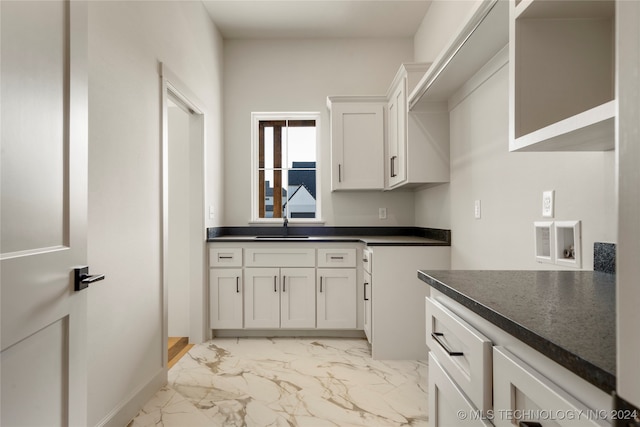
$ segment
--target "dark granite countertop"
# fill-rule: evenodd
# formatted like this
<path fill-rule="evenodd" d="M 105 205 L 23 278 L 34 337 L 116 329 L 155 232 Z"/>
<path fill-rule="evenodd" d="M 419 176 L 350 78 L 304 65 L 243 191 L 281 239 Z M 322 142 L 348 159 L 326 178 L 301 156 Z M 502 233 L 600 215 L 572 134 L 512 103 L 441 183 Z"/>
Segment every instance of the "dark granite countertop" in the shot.
<path fill-rule="evenodd" d="M 599 388 L 608 393 L 615 391 L 616 347 L 615 274 L 587 271 L 479 271 L 449 270 L 445 271 L 419 270 L 418 277 L 428 284 Z"/>
<path fill-rule="evenodd" d="M 256 226 L 249 227 L 220 227 L 207 229 L 207 242 L 214 242 L 314 242 L 360 242 L 370 246 L 451 246 L 451 234 L 449 230 L 413 227 L 316 227 L 290 226 L 284 236 L 282 227 Z"/>

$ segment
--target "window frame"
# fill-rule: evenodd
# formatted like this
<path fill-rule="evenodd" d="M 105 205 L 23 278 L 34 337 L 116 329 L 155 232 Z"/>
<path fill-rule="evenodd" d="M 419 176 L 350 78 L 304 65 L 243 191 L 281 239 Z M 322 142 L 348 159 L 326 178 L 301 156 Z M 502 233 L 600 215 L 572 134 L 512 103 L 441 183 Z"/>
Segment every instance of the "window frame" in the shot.
<path fill-rule="evenodd" d="M 251 151 L 252 155 L 251 166 L 251 218 L 250 223 L 268 224 L 270 223 L 281 224 L 284 218 L 259 218 L 259 197 L 260 193 L 259 184 L 259 123 L 262 121 L 286 121 L 315 120 L 316 138 L 315 168 L 316 180 L 316 218 L 291 218 L 291 213 L 287 211 L 288 223 L 302 224 L 307 223 L 314 224 L 323 223 L 321 205 L 321 185 L 320 136 L 321 112 L 251 112 Z"/>

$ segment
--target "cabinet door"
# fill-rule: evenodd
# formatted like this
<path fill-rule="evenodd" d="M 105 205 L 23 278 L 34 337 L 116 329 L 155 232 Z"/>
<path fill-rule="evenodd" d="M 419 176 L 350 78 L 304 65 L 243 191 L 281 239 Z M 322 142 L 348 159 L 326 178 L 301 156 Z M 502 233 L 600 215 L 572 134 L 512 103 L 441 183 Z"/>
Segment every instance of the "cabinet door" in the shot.
<path fill-rule="evenodd" d="M 482 426 L 487 427 L 492 426 L 491 422 L 482 419 L 482 413 L 472 404 L 464 393 L 458 386 L 453 379 L 449 376 L 433 354 L 429 352 L 428 398 L 429 427 L 449 427 L 472 426 Z"/>
<path fill-rule="evenodd" d="M 280 272 L 282 285 L 280 294 L 281 308 L 281 328 L 314 328 L 316 321 L 315 275 L 315 268 L 282 268 Z"/>
<path fill-rule="evenodd" d="M 243 309 L 242 269 L 210 269 L 209 282 L 209 290 L 210 324 L 211 329 L 241 329 L 243 326 Z"/>
<path fill-rule="evenodd" d="M 318 281 L 317 306 L 317 327 L 323 329 L 356 329 L 357 321 L 356 311 L 357 313 L 356 296 L 357 291 L 356 274 L 356 269 L 324 269 L 317 269 Z"/>
<path fill-rule="evenodd" d="M 407 142 L 406 129 L 406 78 L 402 78 L 393 92 L 388 104 L 388 118 L 389 122 L 388 131 L 388 156 L 386 168 L 387 171 L 388 187 L 393 187 L 406 180 L 406 146 Z"/>
<path fill-rule="evenodd" d="M 332 190 L 371 190 L 384 188 L 384 173 L 383 169 L 384 155 L 384 104 L 378 103 L 362 103 L 345 102 L 332 104 L 331 119 Z"/>
<path fill-rule="evenodd" d="M 245 289 L 244 308 L 245 328 L 279 328 L 280 324 L 280 270 L 277 268 L 245 268 Z"/>
<path fill-rule="evenodd" d="M 494 347 L 493 352 L 494 367 L 493 371 L 494 381 L 494 401 L 495 425 L 509 427 L 518 422 L 537 422 L 545 426 L 577 426 L 592 427 L 599 426 L 603 427 L 611 425 L 604 420 L 597 417 L 591 416 L 600 412 L 606 414 L 610 408 L 588 408 L 557 385 L 503 347 Z M 548 419 L 550 414 L 556 416 L 552 419 Z"/>
<path fill-rule="evenodd" d="M 364 284 L 363 282 L 364 290 L 363 294 L 364 302 L 364 331 L 368 341 L 372 344 L 372 281 L 371 274 L 365 271 L 364 274 Z"/>

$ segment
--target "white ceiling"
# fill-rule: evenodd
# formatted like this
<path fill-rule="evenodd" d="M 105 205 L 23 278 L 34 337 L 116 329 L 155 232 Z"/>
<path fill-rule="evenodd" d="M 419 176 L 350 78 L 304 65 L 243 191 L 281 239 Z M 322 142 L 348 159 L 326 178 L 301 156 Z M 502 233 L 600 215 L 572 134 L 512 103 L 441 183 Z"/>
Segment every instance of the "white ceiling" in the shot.
<path fill-rule="evenodd" d="M 203 0 L 204 6 L 225 39 L 243 38 L 291 38 L 412 37 L 418 28 L 431 2 L 430 0 Z"/>

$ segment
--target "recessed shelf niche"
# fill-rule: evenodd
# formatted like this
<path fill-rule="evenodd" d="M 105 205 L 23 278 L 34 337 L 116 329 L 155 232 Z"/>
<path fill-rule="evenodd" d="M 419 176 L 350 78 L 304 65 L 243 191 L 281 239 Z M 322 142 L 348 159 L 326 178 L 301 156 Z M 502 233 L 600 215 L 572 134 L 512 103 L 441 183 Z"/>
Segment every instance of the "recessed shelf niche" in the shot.
<path fill-rule="evenodd" d="M 553 222 L 551 221 L 545 221 L 541 222 L 534 222 L 535 238 L 535 258 L 537 262 L 544 263 L 548 263 L 552 264 L 555 263 L 555 242 Z"/>
<path fill-rule="evenodd" d="M 555 229 L 555 240 L 556 264 L 570 267 L 581 268 L 581 227 L 580 221 L 557 221 L 554 223 Z"/>

